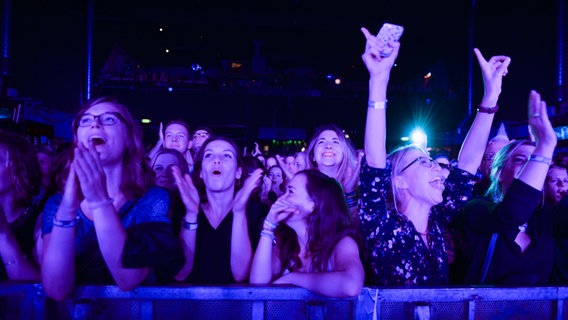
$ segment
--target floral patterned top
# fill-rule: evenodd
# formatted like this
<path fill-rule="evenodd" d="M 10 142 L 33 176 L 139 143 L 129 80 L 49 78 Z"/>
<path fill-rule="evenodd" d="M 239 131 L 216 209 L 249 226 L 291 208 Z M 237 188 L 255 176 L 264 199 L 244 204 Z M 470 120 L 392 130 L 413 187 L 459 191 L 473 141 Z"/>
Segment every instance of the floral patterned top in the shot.
<path fill-rule="evenodd" d="M 453 168 L 445 183 L 444 199 L 442 203 L 431 208 L 429 219 L 428 243 L 427 247 L 411 221 L 401 214 L 390 208 L 387 204 L 387 191 L 390 187 L 390 168 L 384 169 L 369 167 L 364 158 L 360 174 L 361 206 L 359 213 L 360 226 L 366 246 L 367 257 L 372 273 L 368 280 L 374 285 L 397 286 L 435 285 L 444 285 L 448 283 L 448 260 L 443 233 L 443 229 L 461 209 L 471 197 L 472 190 L 476 180 L 475 176 L 458 168 Z"/>

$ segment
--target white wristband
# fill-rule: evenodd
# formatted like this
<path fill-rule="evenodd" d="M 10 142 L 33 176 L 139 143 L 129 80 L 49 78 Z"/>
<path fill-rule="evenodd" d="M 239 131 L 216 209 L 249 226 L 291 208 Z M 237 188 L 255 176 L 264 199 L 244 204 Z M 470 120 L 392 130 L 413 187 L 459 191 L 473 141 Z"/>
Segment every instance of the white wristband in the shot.
<path fill-rule="evenodd" d="M 368 100 L 368 108 L 377 109 L 386 109 L 388 100 L 382 101 L 376 101 Z"/>

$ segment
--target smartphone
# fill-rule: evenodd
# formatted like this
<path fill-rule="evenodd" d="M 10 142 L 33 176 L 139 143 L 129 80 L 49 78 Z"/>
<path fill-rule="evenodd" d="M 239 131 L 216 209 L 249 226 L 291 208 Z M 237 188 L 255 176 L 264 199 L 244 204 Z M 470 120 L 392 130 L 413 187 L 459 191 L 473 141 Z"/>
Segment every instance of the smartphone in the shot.
<path fill-rule="evenodd" d="M 392 48 L 387 45 L 390 41 L 398 41 L 402 35 L 404 30 L 402 26 L 389 23 L 384 23 L 376 37 L 385 44 L 383 48 L 380 53 L 381 57 L 389 57 L 392 52 Z"/>

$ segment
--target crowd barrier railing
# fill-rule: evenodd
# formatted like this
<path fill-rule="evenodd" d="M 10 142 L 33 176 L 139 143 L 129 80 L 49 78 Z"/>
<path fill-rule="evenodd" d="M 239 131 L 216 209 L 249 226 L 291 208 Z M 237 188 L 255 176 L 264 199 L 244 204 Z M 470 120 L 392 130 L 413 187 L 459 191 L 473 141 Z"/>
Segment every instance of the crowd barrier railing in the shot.
<path fill-rule="evenodd" d="M 412 288 L 383 288 L 365 287 L 359 296 L 348 298 L 331 298 L 320 296 L 302 288 L 286 286 L 231 285 L 227 286 L 142 286 L 126 293 L 115 286 L 79 286 L 71 298 L 61 302 L 54 301 L 46 297 L 41 285 L 34 283 L 6 283 L 0 283 L 0 319 L 134 319 L 138 320 L 163 319 L 169 320 L 180 319 L 275 319 L 370 319 L 484 319 L 568 319 L 564 307 L 568 300 L 568 287 L 532 287 L 512 288 L 490 287 Z"/>

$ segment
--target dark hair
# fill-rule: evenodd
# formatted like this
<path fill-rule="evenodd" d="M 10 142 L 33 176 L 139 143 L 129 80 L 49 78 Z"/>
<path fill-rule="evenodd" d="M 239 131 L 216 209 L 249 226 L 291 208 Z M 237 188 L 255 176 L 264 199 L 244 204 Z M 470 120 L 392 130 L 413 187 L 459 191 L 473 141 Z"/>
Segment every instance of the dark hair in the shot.
<path fill-rule="evenodd" d="M 285 172 L 279 164 L 278 163 L 275 165 L 270 167 L 270 168 L 266 170 L 266 174 L 268 175 L 273 168 L 278 169 L 281 171 L 282 177 L 282 182 L 279 187 L 279 189 L 281 192 L 285 192 L 288 180 L 286 176 Z"/>
<path fill-rule="evenodd" d="M 262 169 L 264 173 L 266 170 L 264 166 L 260 160 L 256 157 L 249 154 L 248 154 L 242 157 L 242 175 L 245 179 L 257 169 Z"/>
<path fill-rule="evenodd" d="M 69 172 L 69 165 L 73 157 L 73 148 L 70 146 L 65 149 L 60 150 L 54 159 L 52 165 L 50 169 L 50 180 L 46 190 L 46 196 L 48 196 L 63 192 L 65 184 L 65 182 Z"/>
<path fill-rule="evenodd" d="M 195 129 L 192 134 L 192 136 L 196 132 L 200 130 L 205 131 L 210 135 L 208 136 L 212 136 L 213 134 L 211 129 L 207 127 L 202 126 L 200 127 L 195 128 Z"/>
<path fill-rule="evenodd" d="M 229 138 L 218 136 L 213 136 L 205 140 L 200 150 L 196 155 L 194 162 L 194 169 L 192 173 L 192 179 L 198 191 L 199 191 L 201 203 L 207 203 L 208 201 L 203 180 L 200 176 L 202 167 L 204 152 L 208 144 L 214 141 L 224 141 L 230 144 L 234 150 L 237 163 L 237 167 L 242 168 L 243 164 L 241 153 L 235 142 Z M 241 178 L 235 180 L 235 193 L 239 190 L 241 185 L 240 183 L 243 176 L 241 174 Z"/>
<path fill-rule="evenodd" d="M 165 135 L 166 130 L 170 125 L 177 124 L 182 126 L 187 130 L 188 134 L 188 139 L 190 140 L 191 131 L 190 128 L 189 124 L 182 119 L 181 118 L 177 118 L 172 120 L 171 120 L 164 125 L 163 128 L 163 134 Z"/>
<path fill-rule="evenodd" d="M 124 121 L 129 138 L 126 143 L 122 161 L 124 169 L 122 176 L 120 189 L 125 195 L 129 199 L 141 196 L 146 192 L 153 180 L 153 172 L 149 167 L 147 161 L 145 161 L 145 151 L 142 140 L 142 131 L 131 115 L 126 106 L 118 102 L 117 98 L 105 96 L 87 101 L 78 113 L 72 125 L 75 145 L 77 142 L 77 133 L 79 120 L 88 109 L 96 105 L 103 103 L 108 103 L 114 105 L 118 110 Z"/>
<path fill-rule="evenodd" d="M 24 137 L 13 133 L 0 131 L 0 145 L 6 149 L 0 156 L 0 165 L 5 166 L 12 180 L 12 189 L 14 193 L 13 204 L 20 207 L 27 207 L 32 204 L 34 196 L 39 193 L 41 181 L 41 175 L 39 163 L 37 156 L 33 147 Z"/>
<path fill-rule="evenodd" d="M 305 176 L 307 193 L 314 203 L 314 211 L 307 217 L 308 233 L 307 251 L 312 258 L 310 272 L 317 272 L 328 271 L 328 262 L 337 243 L 345 236 L 349 236 L 358 241 L 357 229 L 347 206 L 342 187 L 337 180 L 326 175 L 316 170 L 304 170 L 295 174 Z M 302 263 L 299 254 L 300 249 L 295 231 L 284 224 L 280 224 L 275 231 L 279 253 L 279 257 L 282 262 L 282 270 L 289 269 L 295 270 L 302 267 Z"/>
<path fill-rule="evenodd" d="M 53 158 L 57 155 L 56 154 L 51 147 L 44 145 L 39 145 L 35 147 L 35 150 L 36 154 L 44 154 L 52 158 Z"/>
<path fill-rule="evenodd" d="M 189 172 L 189 167 L 187 161 L 184 157 L 179 151 L 173 149 L 169 149 L 163 148 L 161 150 L 157 152 L 153 159 L 151 166 L 152 170 L 153 169 L 156 161 L 160 155 L 165 154 L 170 154 L 176 157 L 176 158 L 178 162 L 178 166 L 180 169 L 182 175 L 188 174 Z"/>

